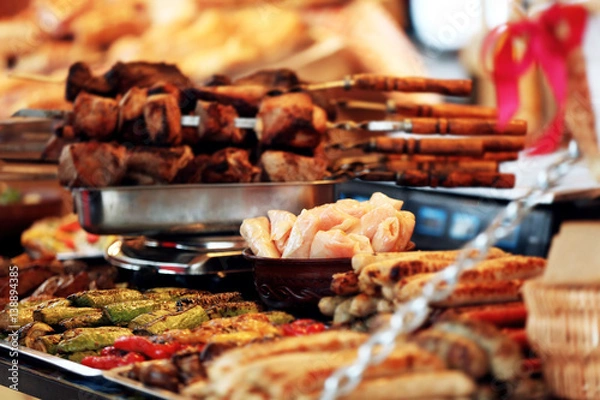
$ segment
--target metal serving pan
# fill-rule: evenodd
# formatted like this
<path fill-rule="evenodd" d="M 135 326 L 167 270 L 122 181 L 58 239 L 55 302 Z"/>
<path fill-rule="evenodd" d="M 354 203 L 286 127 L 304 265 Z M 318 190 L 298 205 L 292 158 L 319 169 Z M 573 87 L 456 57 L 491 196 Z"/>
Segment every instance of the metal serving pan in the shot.
<path fill-rule="evenodd" d="M 26 355 L 34 359 L 41 361 L 45 363 L 84 377 L 94 377 L 102 375 L 103 371 L 101 370 L 85 366 L 81 364 L 49 354 L 22 346 L 18 346 L 18 351 L 19 355 Z M 9 350 L 14 350 L 10 343 L 0 339 L 0 347 Z"/>
<path fill-rule="evenodd" d="M 127 377 L 127 373 L 132 369 L 131 365 L 128 366 L 120 367 L 105 371 L 101 374 L 105 379 L 150 396 L 167 400 L 184 400 L 189 398 L 167 390 L 153 387 L 149 387 L 138 381 Z M 149 364 L 154 361 L 148 361 Z"/>
<path fill-rule="evenodd" d="M 97 234 L 142 235 L 173 234 L 191 234 L 237 232 L 242 219 L 265 215 L 268 210 L 277 209 L 285 210 L 298 214 L 303 209 L 335 201 L 335 180 L 325 181 L 277 183 L 174 185 L 115 187 L 94 189 L 80 188 L 72 190 L 75 208 L 78 214 L 80 224 L 86 231 Z"/>

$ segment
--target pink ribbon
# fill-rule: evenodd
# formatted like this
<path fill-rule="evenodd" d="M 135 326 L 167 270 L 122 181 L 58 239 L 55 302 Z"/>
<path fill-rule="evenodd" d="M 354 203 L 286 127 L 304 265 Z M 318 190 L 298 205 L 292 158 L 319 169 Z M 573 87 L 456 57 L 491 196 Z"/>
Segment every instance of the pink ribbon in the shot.
<path fill-rule="evenodd" d="M 519 109 L 519 78 L 536 62 L 540 67 L 547 79 L 557 103 L 558 109 L 556 114 L 541 138 L 530 150 L 530 154 L 545 154 L 555 151 L 559 146 L 564 127 L 564 116 L 567 93 L 567 57 L 569 52 L 581 45 L 588 12 L 582 6 L 555 4 L 542 13 L 536 20 L 526 20 L 503 25 L 491 31 L 485 39 L 483 46 L 483 57 L 493 51 L 493 70 L 492 75 L 496 88 L 499 126 L 505 126 Z M 522 40 L 526 45 L 522 56 L 517 59 L 514 44 L 515 40 Z"/>

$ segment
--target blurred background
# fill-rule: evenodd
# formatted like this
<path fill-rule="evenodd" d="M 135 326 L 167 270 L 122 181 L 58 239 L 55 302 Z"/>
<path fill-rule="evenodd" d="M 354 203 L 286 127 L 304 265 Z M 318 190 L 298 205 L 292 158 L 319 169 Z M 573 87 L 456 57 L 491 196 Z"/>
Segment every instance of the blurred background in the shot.
<path fill-rule="evenodd" d="M 217 73 L 235 78 L 266 68 L 290 68 L 297 72 L 302 80 L 315 82 L 340 79 L 347 74 L 365 72 L 399 76 L 428 76 L 440 78 L 472 78 L 476 89 L 470 98 L 448 98 L 427 94 L 391 94 L 396 101 L 429 102 L 462 102 L 495 106 L 495 91 L 480 55 L 482 39 L 489 30 L 503 23 L 520 19 L 549 1 L 469 0 L 22 0 L 0 2 L 0 120 L 23 108 L 70 109 L 64 98 L 65 80 L 69 66 L 83 60 L 97 73 L 103 73 L 118 61 L 146 61 L 176 64 L 183 72 L 199 84 Z M 19 238 L 14 234 L 44 215 L 64 214 L 72 211 L 70 197 L 57 183 L 51 165 L 5 163 L 11 157 L 28 156 L 46 143 L 33 134 L 17 143 L 0 143 L 0 206 L 4 235 L 0 235 L 0 254 L 17 254 L 20 250 L 18 241 L 8 242 L 6 237 Z M 528 120 L 528 142 L 533 142 L 555 108 L 548 89 L 540 72 L 533 67 L 520 82 L 521 105 L 516 117 Z M 600 55 L 594 51 L 593 39 L 600 30 L 598 18 L 591 16 L 584 46 L 593 103 L 597 111 L 600 104 Z M 12 199 L 23 200 L 32 192 L 37 203 L 48 205 L 23 210 L 4 206 Z M 593 12 L 600 8 L 597 0 L 585 2 Z M 361 100 L 383 95 L 361 93 Z"/>

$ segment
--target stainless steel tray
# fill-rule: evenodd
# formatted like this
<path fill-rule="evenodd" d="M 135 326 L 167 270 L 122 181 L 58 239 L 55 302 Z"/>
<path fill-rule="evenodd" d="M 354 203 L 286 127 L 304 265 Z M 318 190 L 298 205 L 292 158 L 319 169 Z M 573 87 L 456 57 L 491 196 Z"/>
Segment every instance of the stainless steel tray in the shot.
<path fill-rule="evenodd" d="M 126 387 L 151 396 L 169 400 L 179 400 L 190 399 L 176 393 L 163 389 L 149 387 L 138 381 L 126 377 L 124 374 L 132 368 L 130 365 L 113 369 L 107 371 L 103 371 L 102 376 L 106 379 Z"/>
<path fill-rule="evenodd" d="M 66 371 L 71 372 L 84 377 L 92 377 L 101 376 L 103 371 L 98 369 L 88 367 L 72 361 L 25 347 L 21 346 L 18 346 L 18 351 L 19 355 L 26 355 L 34 359 L 38 360 Z M 0 347 L 11 351 L 15 349 L 7 342 L 3 340 L 0 340 Z"/>
<path fill-rule="evenodd" d="M 335 201 L 335 186 L 338 181 L 324 181 L 281 183 L 215 184 L 117 187 L 94 189 L 79 188 L 72 191 L 76 210 L 82 227 L 89 232 L 97 234 L 142 235 L 171 234 L 188 234 L 230 232 L 237 232 L 243 219 L 264 215 L 271 209 L 282 209 L 298 214 L 305 208 L 309 208 Z"/>

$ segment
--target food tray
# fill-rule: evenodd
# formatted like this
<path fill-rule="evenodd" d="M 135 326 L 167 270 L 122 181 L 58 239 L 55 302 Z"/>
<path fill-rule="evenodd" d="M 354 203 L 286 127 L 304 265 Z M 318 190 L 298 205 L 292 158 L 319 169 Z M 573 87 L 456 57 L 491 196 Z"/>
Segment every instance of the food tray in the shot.
<path fill-rule="evenodd" d="M 75 208 L 81 225 L 86 231 L 97 234 L 142 235 L 171 234 L 190 234 L 228 232 L 237 232 L 243 219 L 265 215 L 272 209 L 282 209 L 298 214 L 304 209 L 335 201 L 335 185 L 338 181 L 325 181 L 273 183 L 175 185 L 116 187 L 94 189 L 80 188 L 72 190 Z"/>
<path fill-rule="evenodd" d="M 123 375 L 133 367 L 130 366 L 124 366 L 105 371 L 102 372 L 102 376 L 107 380 L 148 395 L 168 400 L 180 400 L 189 399 L 178 394 L 164 389 L 149 387 L 138 381 L 126 377 Z"/>
<path fill-rule="evenodd" d="M 18 351 L 19 355 L 26 355 L 32 358 L 75 374 L 86 377 L 94 377 L 101 376 L 103 371 L 101 370 L 85 366 L 75 362 L 42 352 L 22 346 L 18 346 Z M 11 351 L 15 349 L 7 342 L 3 340 L 0 340 L 0 347 Z"/>

